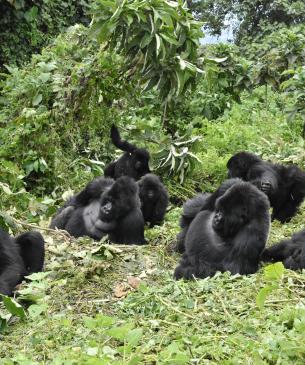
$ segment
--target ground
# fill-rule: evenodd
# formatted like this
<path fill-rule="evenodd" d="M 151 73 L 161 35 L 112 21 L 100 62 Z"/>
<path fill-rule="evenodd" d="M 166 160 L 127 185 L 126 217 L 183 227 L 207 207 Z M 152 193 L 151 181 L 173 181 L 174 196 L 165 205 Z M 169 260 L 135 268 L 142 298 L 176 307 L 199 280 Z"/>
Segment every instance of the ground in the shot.
<path fill-rule="evenodd" d="M 179 258 L 178 254 L 172 252 L 171 247 L 178 229 L 179 207 L 170 211 L 164 225 L 145 231 L 150 244 L 146 246 L 107 245 L 107 242 L 94 242 L 86 238 L 77 240 L 70 239 L 58 233 L 43 231 L 47 242 L 46 272 L 37 276 L 29 283 L 21 285 L 18 300 L 27 309 L 25 319 L 19 319 L 16 315 L 8 318 L 8 325 L 2 333 L 0 344 L 0 364 L 230 364 L 304 364 L 305 356 L 305 272 L 283 271 L 280 265 L 262 267 L 257 274 L 245 277 L 220 274 L 212 278 L 192 282 L 174 281 L 172 275 Z M 301 228 L 305 217 L 305 212 L 303 208 L 301 213 L 288 224 L 282 225 L 273 221 L 269 244 Z M 6 309 L 2 307 L 1 315 L 7 314 Z"/>

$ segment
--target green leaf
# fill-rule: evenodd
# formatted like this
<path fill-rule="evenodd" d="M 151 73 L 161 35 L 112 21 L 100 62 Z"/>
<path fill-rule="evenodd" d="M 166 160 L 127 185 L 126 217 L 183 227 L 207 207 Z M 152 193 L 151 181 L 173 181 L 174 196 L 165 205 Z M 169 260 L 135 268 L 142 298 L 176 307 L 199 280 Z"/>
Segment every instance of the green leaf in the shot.
<path fill-rule="evenodd" d="M 273 264 L 272 264 L 265 267 L 264 270 L 264 278 L 269 281 L 280 281 L 284 273 L 284 266 L 282 262 L 278 262 Z"/>
<path fill-rule="evenodd" d="M 256 300 L 257 305 L 261 310 L 264 306 L 264 304 L 268 295 L 273 291 L 279 287 L 276 285 L 270 285 L 261 289 L 257 295 Z"/>
<path fill-rule="evenodd" d="M 23 319 L 26 317 L 26 314 L 22 306 L 18 303 L 12 298 L 4 295 L 1 295 L 3 300 L 4 305 L 9 312 L 13 315 L 15 315 Z"/>
<path fill-rule="evenodd" d="M 43 303 L 44 304 L 34 304 L 29 307 L 28 310 L 29 315 L 32 319 L 37 317 L 41 314 L 45 312 L 46 312 L 47 308 L 48 308 L 47 304 Z"/>
<path fill-rule="evenodd" d="M 32 105 L 35 106 L 39 105 L 42 100 L 42 94 L 36 94 L 32 101 Z"/>
<path fill-rule="evenodd" d="M 128 344 L 133 347 L 136 347 L 138 344 L 143 334 L 143 329 L 141 328 L 137 328 L 132 330 L 128 333 L 126 340 L 127 339 Z"/>

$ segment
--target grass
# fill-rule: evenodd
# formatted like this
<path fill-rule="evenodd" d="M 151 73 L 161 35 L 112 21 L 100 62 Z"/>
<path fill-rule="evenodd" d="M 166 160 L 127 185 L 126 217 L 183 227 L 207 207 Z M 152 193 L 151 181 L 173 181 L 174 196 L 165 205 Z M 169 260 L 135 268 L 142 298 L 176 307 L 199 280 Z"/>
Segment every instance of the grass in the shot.
<path fill-rule="evenodd" d="M 21 286 L 20 291 L 28 309 L 26 319 L 22 320 L 15 316 L 9 319 L 7 328 L 2 334 L 0 345 L 0 364 L 185 364 L 304 364 L 305 356 L 305 273 L 286 271 L 271 282 L 266 274 L 267 268 L 261 268 L 257 274 L 246 276 L 232 276 L 227 273 L 219 274 L 212 278 L 192 282 L 176 281 L 172 279 L 173 270 L 179 259 L 179 255 L 172 252 L 171 247 L 178 229 L 177 224 L 180 208 L 171 210 L 164 225 L 145 232 L 151 244 L 143 247 L 137 246 L 106 245 L 86 239 L 71 240 L 57 234 L 46 234 L 47 246 L 46 275 Z M 277 222 L 273 222 L 269 242 L 274 242 L 301 228 L 305 217 L 304 208 L 289 224 L 281 225 Z M 262 305 L 258 305 L 257 296 L 261 289 L 271 285 L 273 288 Z M 34 298 L 36 303 L 29 306 L 29 300 Z M 5 308 L 1 308 L 2 315 L 7 313 Z"/>

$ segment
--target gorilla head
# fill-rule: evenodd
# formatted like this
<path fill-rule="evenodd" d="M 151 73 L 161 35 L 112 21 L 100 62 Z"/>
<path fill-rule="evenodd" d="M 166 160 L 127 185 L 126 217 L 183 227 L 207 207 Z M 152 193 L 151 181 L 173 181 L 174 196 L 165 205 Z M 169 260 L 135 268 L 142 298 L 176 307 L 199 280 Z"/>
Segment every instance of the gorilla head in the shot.
<path fill-rule="evenodd" d="M 213 228 L 221 237 L 233 237 L 241 228 L 246 226 L 251 221 L 261 214 L 266 208 L 266 200 L 257 199 L 258 193 L 256 188 L 248 183 L 241 182 L 234 185 L 215 201 L 215 212 L 212 223 Z"/>
<path fill-rule="evenodd" d="M 132 178 L 126 176 L 122 176 L 113 184 L 111 188 L 104 193 L 101 198 L 100 219 L 107 222 L 117 220 L 121 217 L 126 215 L 129 211 L 137 207 L 140 207 L 140 201 L 138 195 L 138 187 Z"/>
<path fill-rule="evenodd" d="M 262 160 L 259 157 L 254 154 L 249 153 L 244 151 L 237 153 L 229 159 L 227 163 L 228 173 L 228 178 L 234 178 L 238 177 L 244 180 L 247 180 L 246 177 L 249 170 L 251 166 Z"/>

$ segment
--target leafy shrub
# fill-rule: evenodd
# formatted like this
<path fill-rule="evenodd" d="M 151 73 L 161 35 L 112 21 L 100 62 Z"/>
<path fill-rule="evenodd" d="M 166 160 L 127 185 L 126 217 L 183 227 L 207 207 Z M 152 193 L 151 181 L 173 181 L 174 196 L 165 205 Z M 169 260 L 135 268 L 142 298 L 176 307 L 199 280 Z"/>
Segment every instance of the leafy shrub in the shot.
<path fill-rule="evenodd" d="M 27 189 L 37 188 L 41 192 L 50 192 L 59 184 L 65 186 L 70 179 L 77 181 L 87 179 L 93 176 L 95 170 L 101 173 L 100 160 L 108 155 L 104 145 L 108 138 L 110 125 L 118 118 L 120 99 L 132 89 L 132 83 L 126 83 L 120 72 L 121 68 L 119 57 L 109 53 L 100 51 L 95 42 L 88 40 L 86 27 L 75 26 L 69 32 L 58 37 L 53 45 L 43 50 L 42 54 L 34 56 L 31 63 L 23 69 L 10 68 L 10 73 L 2 83 L 2 110 L 0 114 L 0 122 L 2 126 L 0 133 L 1 144 L 0 153 L 2 160 L 15 164 L 17 169 L 23 173 Z"/>
<path fill-rule="evenodd" d="M 38 51 L 45 45 L 49 43 L 52 38 L 67 27 L 78 22 L 83 23 L 89 22 L 86 14 L 87 8 L 90 1 L 84 0 L 70 0 L 66 1 L 60 0 L 37 0 L 33 1 L 27 0 L 19 0 L 15 1 L 3 0 L 0 5 L 1 22 L 0 25 L 0 69 L 4 69 L 3 64 L 10 64 L 21 65 L 30 60 L 31 54 Z"/>

